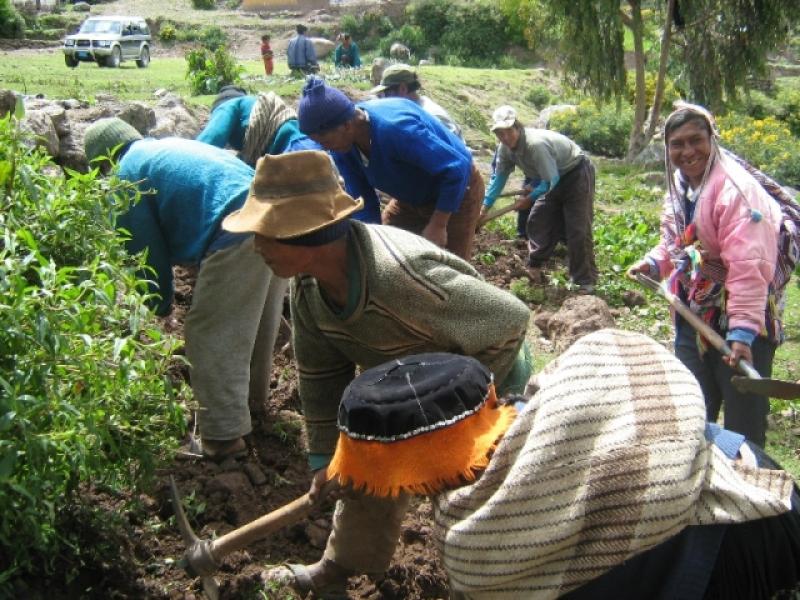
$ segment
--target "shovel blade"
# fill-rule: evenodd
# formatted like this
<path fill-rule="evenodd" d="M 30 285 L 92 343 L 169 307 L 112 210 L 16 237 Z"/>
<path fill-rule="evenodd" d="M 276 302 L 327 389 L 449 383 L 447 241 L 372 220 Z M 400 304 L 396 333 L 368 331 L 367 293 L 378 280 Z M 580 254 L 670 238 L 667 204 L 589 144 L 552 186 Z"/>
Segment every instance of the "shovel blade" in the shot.
<path fill-rule="evenodd" d="M 800 383 L 795 383 L 787 381 L 766 378 L 754 379 L 742 376 L 732 376 L 732 382 L 739 391 L 756 393 L 765 396 L 781 399 L 796 399 L 800 398 Z"/>

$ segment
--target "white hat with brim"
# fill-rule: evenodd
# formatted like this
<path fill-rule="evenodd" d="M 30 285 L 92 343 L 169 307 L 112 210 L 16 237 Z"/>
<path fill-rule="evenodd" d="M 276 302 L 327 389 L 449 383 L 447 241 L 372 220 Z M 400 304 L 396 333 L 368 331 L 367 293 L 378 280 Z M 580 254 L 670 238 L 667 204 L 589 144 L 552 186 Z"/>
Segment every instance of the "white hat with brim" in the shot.
<path fill-rule="evenodd" d="M 491 131 L 495 131 L 499 129 L 507 129 L 513 126 L 517 121 L 517 115 L 515 109 L 509 105 L 504 105 L 497 108 L 493 113 Z"/>

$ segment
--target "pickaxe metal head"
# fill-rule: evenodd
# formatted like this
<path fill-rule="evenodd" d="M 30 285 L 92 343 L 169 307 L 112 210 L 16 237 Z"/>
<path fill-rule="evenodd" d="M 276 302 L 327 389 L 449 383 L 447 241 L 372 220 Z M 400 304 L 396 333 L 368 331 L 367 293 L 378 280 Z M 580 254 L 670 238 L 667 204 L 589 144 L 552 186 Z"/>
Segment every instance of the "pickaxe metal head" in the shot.
<path fill-rule="evenodd" d="M 185 514 L 178 489 L 173 476 L 170 474 L 170 482 L 171 498 L 177 523 L 184 541 L 188 546 L 183 558 L 179 563 L 192 577 L 200 576 L 202 580 L 203 591 L 210 600 L 219 600 L 219 585 L 212 575 L 218 570 L 219 566 L 212 552 L 212 545 L 210 541 L 199 539 L 194 532 Z"/>

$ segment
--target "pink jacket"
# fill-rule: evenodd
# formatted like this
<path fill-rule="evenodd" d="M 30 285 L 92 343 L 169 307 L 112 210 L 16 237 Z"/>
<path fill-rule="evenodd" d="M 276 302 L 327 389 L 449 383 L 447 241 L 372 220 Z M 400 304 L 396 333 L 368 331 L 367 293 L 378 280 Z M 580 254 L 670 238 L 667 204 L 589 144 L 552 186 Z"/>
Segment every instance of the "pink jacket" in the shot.
<path fill-rule="evenodd" d="M 777 257 L 777 240 L 780 224 L 780 210 L 776 203 L 749 173 L 731 160 L 718 158 L 709 175 L 707 183 L 697 201 L 694 217 L 697 237 L 701 244 L 704 263 L 703 271 L 724 282 L 726 294 L 726 307 L 728 329 L 740 327 L 759 333 L 763 331 L 769 285 L 775 273 Z M 672 200 L 667 193 L 662 216 L 662 235 L 660 243 L 649 253 L 649 257 L 657 263 L 662 278 L 668 277 L 674 267 L 672 259 L 680 253 L 679 235 L 674 216 L 677 211 L 679 219 L 682 211 L 673 209 Z M 759 211 L 763 217 L 760 221 L 753 220 L 751 211 Z M 676 207 L 680 200 L 675 198 Z"/>

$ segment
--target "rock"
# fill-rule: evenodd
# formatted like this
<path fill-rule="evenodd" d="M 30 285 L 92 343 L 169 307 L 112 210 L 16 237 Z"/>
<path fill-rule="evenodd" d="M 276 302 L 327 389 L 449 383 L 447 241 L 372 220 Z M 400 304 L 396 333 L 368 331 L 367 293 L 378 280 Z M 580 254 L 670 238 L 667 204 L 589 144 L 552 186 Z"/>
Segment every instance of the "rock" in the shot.
<path fill-rule="evenodd" d="M 534 315 L 533 320 L 534 324 L 542 333 L 546 333 L 548 330 L 549 323 L 552 318 L 554 313 L 547 311 L 543 311 Z"/>
<path fill-rule="evenodd" d="M 391 57 L 398 60 L 402 60 L 409 61 L 411 53 L 409 48 L 399 42 L 396 42 L 391 45 L 389 52 L 390 56 Z"/>
<path fill-rule="evenodd" d="M 87 2 L 80 1 L 73 4 L 71 9 L 76 12 L 91 12 L 91 5 Z"/>
<path fill-rule="evenodd" d="M 194 139 L 200 131 L 199 121 L 186 105 L 181 98 L 172 94 L 167 94 L 158 101 L 155 108 L 156 125 L 149 131 L 148 135 L 155 138 L 171 137 L 172 136 Z"/>
<path fill-rule="evenodd" d="M 22 123 L 22 129 L 34 135 L 35 145 L 42 148 L 52 157 L 58 156 L 59 152 L 59 138 L 55 128 L 51 119 L 45 112 L 36 110 L 27 111 Z"/>
<path fill-rule="evenodd" d="M 81 133 L 79 138 L 72 130 L 67 135 L 60 137 L 59 144 L 59 149 L 57 162 L 64 167 L 83 172 L 87 170 L 88 166 L 83 145 L 83 134 Z"/>
<path fill-rule="evenodd" d="M 631 307 L 636 306 L 644 306 L 646 303 L 646 299 L 644 295 L 638 291 L 634 290 L 626 290 L 622 296 L 623 303 L 627 306 Z"/>
<path fill-rule="evenodd" d="M 150 130 L 156 126 L 156 114 L 154 109 L 142 102 L 132 102 L 125 105 L 117 114 L 117 116 L 131 125 L 144 136 L 148 134 Z"/>
<path fill-rule="evenodd" d="M 608 306 L 601 298 L 589 295 L 584 296 L 580 295 L 566 299 L 562 306 L 547 322 L 543 331 L 548 338 L 554 342 L 556 352 L 560 354 L 568 348 L 579 338 L 594 331 L 605 328 L 614 327 L 615 323 Z"/>
<path fill-rule="evenodd" d="M 267 481 L 267 477 L 261 469 L 254 463 L 248 462 L 243 465 L 243 469 L 245 473 L 248 477 L 253 485 L 256 486 L 264 485 Z"/>
<path fill-rule="evenodd" d="M 545 108 L 540 112 L 538 118 L 534 121 L 533 126 L 538 128 L 547 129 L 549 126 L 549 122 L 553 115 L 576 110 L 578 106 L 569 104 L 558 104 L 556 105 L 552 105 Z"/>
<path fill-rule="evenodd" d="M 323 38 L 315 37 L 310 38 L 313 45 L 318 59 L 325 58 L 333 52 L 335 48 L 335 43 L 327 39 Z"/>
<path fill-rule="evenodd" d="M 307 523 L 304 532 L 312 546 L 313 546 L 319 549 L 325 549 L 330 532 L 330 523 L 319 518 L 318 520 Z"/>
<path fill-rule="evenodd" d="M 665 151 L 663 141 L 654 139 L 650 141 L 647 147 L 634 158 L 633 163 L 653 168 L 658 167 L 664 167 Z"/>
<path fill-rule="evenodd" d="M 418 66 L 422 67 L 423 66 L 433 65 L 434 64 L 434 60 L 430 59 L 423 59 L 419 61 Z"/>

